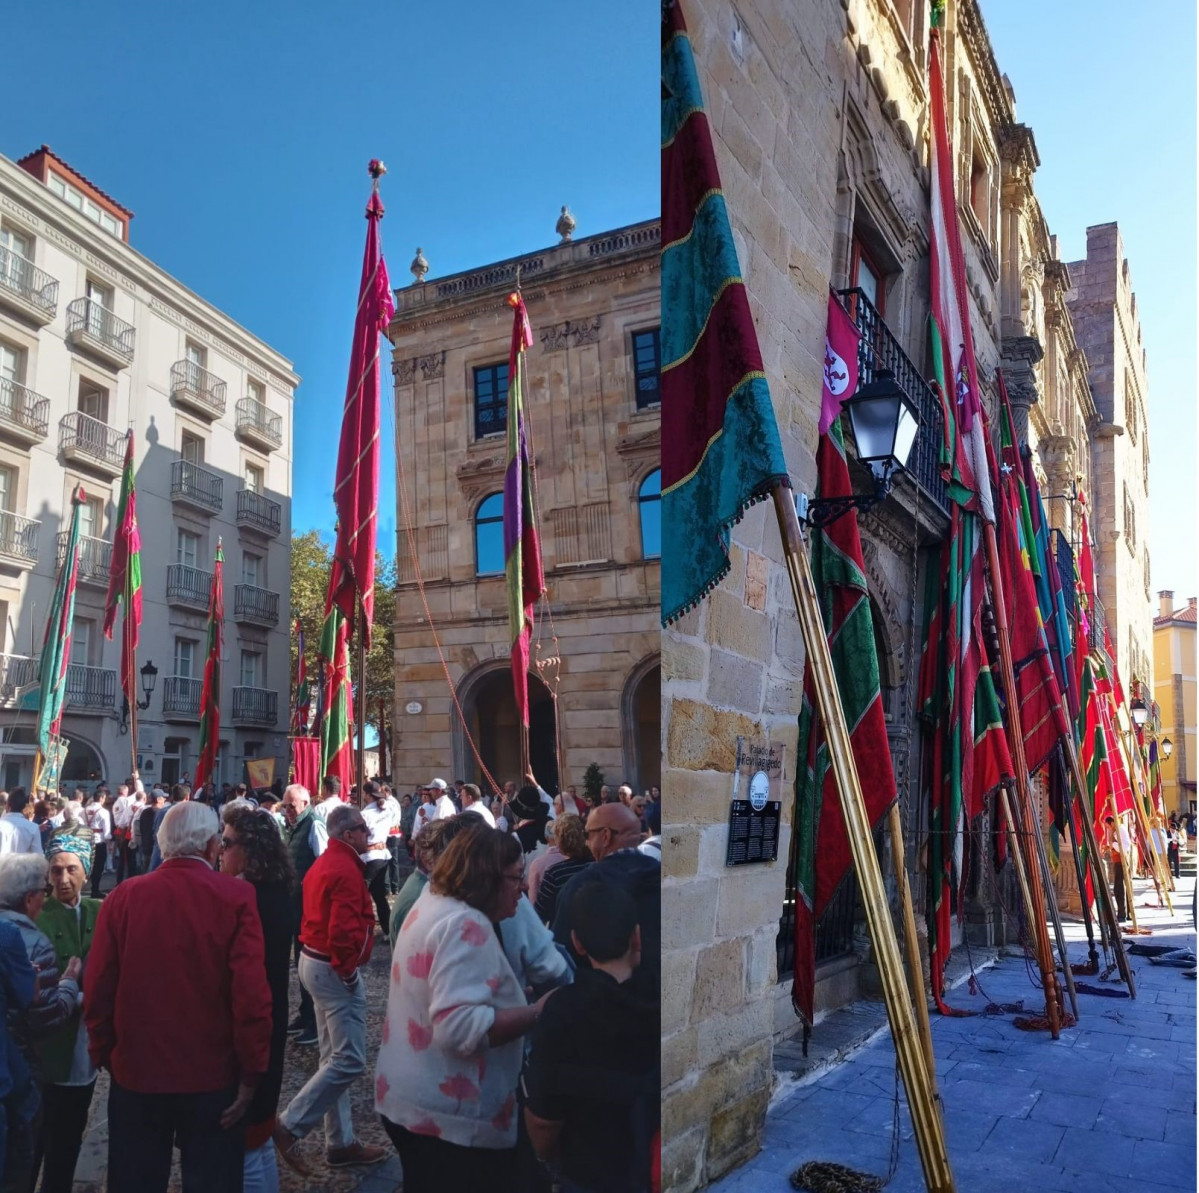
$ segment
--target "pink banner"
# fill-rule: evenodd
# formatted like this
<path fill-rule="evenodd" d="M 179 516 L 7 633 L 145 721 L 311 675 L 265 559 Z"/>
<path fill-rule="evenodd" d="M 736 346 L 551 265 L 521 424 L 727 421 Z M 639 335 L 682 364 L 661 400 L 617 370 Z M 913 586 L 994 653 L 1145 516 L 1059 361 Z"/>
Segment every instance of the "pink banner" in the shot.
<path fill-rule="evenodd" d="M 320 740 L 315 737 L 298 737 L 293 739 L 294 782 L 303 786 L 312 794 L 316 793 L 320 786 Z"/>
<path fill-rule="evenodd" d="M 851 319 L 834 295 L 829 295 L 821 411 L 819 422 L 819 432 L 823 436 L 840 412 L 843 402 L 853 395 L 858 386 L 858 351 L 860 335 Z"/>

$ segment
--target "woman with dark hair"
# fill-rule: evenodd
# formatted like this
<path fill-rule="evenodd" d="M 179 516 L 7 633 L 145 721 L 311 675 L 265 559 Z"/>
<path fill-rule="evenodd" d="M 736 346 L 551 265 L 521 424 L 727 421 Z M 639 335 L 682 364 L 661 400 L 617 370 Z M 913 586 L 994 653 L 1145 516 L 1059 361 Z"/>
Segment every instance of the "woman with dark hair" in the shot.
<path fill-rule="evenodd" d="M 287 848 L 269 811 L 230 804 L 223 815 L 220 863 L 221 871 L 253 884 L 263 933 L 266 974 L 272 997 L 272 1031 L 269 1067 L 257 1088 L 246 1117 L 246 1153 L 244 1169 L 244 1193 L 278 1193 L 278 1172 L 272 1136 L 275 1125 L 283 1072 L 288 1010 L 290 957 L 293 927 L 293 869 Z"/>
<path fill-rule="evenodd" d="M 397 939 L 387 1011 L 376 1070 L 376 1107 L 402 1161 L 405 1193 L 438 1193 L 446 1189 L 488 1189 L 490 1193 L 513 1193 L 515 1186 L 516 1090 L 523 1053 L 522 1038 L 537 1020 L 548 994 L 531 1005 L 501 946 L 494 926 L 517 913 L 524 870 L 519 842 L 471 817 L 478 824 L 459 832 L 435 861 L 428 885 L 409 914 Z"/>

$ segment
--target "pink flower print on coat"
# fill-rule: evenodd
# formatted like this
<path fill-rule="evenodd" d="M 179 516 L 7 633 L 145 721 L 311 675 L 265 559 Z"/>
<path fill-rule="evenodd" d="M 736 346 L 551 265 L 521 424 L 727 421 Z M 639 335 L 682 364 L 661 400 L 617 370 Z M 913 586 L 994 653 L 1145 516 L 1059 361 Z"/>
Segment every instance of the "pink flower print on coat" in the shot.
<path fill-rule="evenodd" d="M 430 1118 L 427 1117 L 408 1127 L 407 1129 L 416 1134 L 436 1137 L 440 1137 L 442 1133 L 440 1126 Z"/>
<path fill-rule="evenodd" d="M 393 964 L 391 972 L 392 985 L 399 985 L 401 980 L 402 971 L 398 959 Z"/>
<path fill-rule="evenodd" d="M 491 1121 L 491 1125 L 498 1131 L 506 1132 L 511 1128 L 516 1099 L 514 1093 L 510 1093 L 497 1114 Z"/>
<path fill-rule="evenodd" d="M 401 932 L 405 928 L 416 922 L 418 915 L 418 910 L 414 905 L 409 911 L 401 928 Z"/>
<path fill-rule="evenodd" d="M 430 1047 L 434 1035 L 432 1027 L 426 1027 L 409 1018 L 407 1026 L 408 1040 L 411 1048 L 418 1052 L 426 1050 Z"/>
<path fill-rule="evenodd" d="M 427 980 L 431 971 L 433 956 L 433 951 L 413 953 L 407 960 L 406 967 L 408 972 L 412 977 Z"/>
<path fill-rule="evenodd" d="M 468 919 L 463 925 L 461 932 L 461 941 L 474 946 L 481 946 L 486 943 L 489 937 L 493 937 L 493 933 L 482 925 L 472 919 Z"/>
<path fill-rule="evenodd" d="M 466 1074 L 454 1074 L 449 1077 L 438 1086 L 439 1090 L 447 1097 L 457 1100 L 457 1111 L 461 1110 L 462 1101 L 477 1101 L 480 1096 L 480 1089 Z"/>
<path fill-rule="evenodd" d="M 478 1058 L 477 1063 L 478 1077 L 478 1081 L 481 1086 L 485 1078 L 487 1066 L 487 1062 L 486 1053 L 481 1053 Z"/>
<path fill-rule="evenodd" d="M 382 1042 L 385 1046 L 388 1043 L 390 1035 L 390 1019 L 385 1017 L 382 1027 Z"/>
<path fill-rule="evenodd" d="M 377 1078 L 376 1087 L 376 1104 L 383 1103 L 386 1098 L 390 1088 L 387 1078 L 383 1074 L 379 1074 Z"/>
<path fill-rule="evenodd" d="M 503 983 L 502 977 L 497 975 L 487 979 L 486 983 L 493 994 L 498 993 L 499 990 Z"/>

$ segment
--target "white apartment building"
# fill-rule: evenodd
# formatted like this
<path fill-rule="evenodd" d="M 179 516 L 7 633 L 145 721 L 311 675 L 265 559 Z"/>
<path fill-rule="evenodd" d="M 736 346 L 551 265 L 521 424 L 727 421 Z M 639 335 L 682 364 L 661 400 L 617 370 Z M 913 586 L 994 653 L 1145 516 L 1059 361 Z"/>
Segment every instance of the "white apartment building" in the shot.
<path fill-rule="evenodd" d="M 63 771 L 63 785 L 117 782 L 129 774 L 135 752 L 146 781 L 191 778 L 197 755 L 208 596 L 217 541 L 224 547 L 225 638 L 222 670 L 219 781 L 239 782 L 245 758 L 276 756 L 276 773 L 286 778 L 289 675 L 289 574 L 292 402 L 298 379 L 288 360 L 142 256 L 128 243 L 131 213 L 44 147 L 17 162 L 0 158 L 0 785 L 31 782 L 36 712 L 17 707 L 19 690 L 34 679 L 76 484 L 86 493 L 63 735 L 72 742 Z M 124 717 L 119 678 L 120 630 L 106 642 L 102 627 L 127 429 L 135 431 L 137 508 L 141 537 L 143 611 L 137 660 L 145 684 L 155 680 L 147 708 L 138 710 L 136 752 Z"/>

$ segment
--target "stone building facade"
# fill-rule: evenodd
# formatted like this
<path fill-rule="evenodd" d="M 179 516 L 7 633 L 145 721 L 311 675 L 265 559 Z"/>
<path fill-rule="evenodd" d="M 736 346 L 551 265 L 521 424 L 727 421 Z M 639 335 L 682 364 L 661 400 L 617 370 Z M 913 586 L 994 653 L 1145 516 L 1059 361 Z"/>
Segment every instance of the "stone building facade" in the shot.
<path fill-rule="evenodd" d="M 1098 594 L 1117 654 L 1117 664 L 1130 698 L 1137 682 L 1153 689 L 1153 611 L 1148 537 L 1150 447 L 1148 429 L 1147 361 L 1130 270 L 1116 222 L 1087 228 L 1087 258 L 1070 264 L 1069 308 L 1079 342 L 1089 365 L 1089 380 L 1099 420 L 1093 439 L 1094 492 L 1086 490 L 1093 507 L 1092 521 Z"/>
<path fill-rule="evenodd" d="M 134 746 L 121 724 L 120 643 L 105 641 L 102 628 L 127 428 L 134 429 L 137 502 L 142 549 L 143 615 L 136 663 L 155 665 L 158 679 L 148 708 L 139 712 L 136 752 L 144 778 L 172 782 L 195 771 L 210 577 L 218 540 L 224 545 L 226 618 L 217 781 L 241 781 L 244 759 L 274 755 L 278 774 L 286 771 L 289 676 L 289 571 L 292 403 L 298 380 L 290 361 L 138 252 L 130 243 L 131 213 L 45 147 L 15 163 L 0 157 L 0 705 L 0 785 L 29 784 L 34 756 L 33 715 L 14 708 L 17 691 L 36 677 L 36 665 L 77 484 L 86 494 L 63 734 L 71 743 L 63 780 L 84 785 L 129 774 Z"/>
<path fill-rule="evenodd" d="M 659 267 L 660 225 L 655 219 L 436 280 L 421 280 L 396 292 L 396 314 L 389 333 L 393 344 L 399 536 L 393 777 L 402 785 L 428 781 L 433 774 L 482 781 L 482 763 L 498 782 L 518 777 L 519 741 L 509 662 L 509 639 L 501 534 L 507 369 L 513 315 L 506 300 L 519 278 L 535 339 L 527 358 L 526 418 L 529 423 L 549 607 L 538 609 L 530 681 L 531 759 L 540 782 L 581 785 L 587 765 L 595 761 L 609 783 L 628 781 L 641 790 L 660 783 L 660 568 Z"/>
<path fill-rule="evenodd" d="M 888 498 L 860 518 L 892 754 L 910 865 L 918 867 L 927 813 L 915 777 L 919 746 L 913 717 L 926 573 L 948 528 L 947 502 L 935 462 L 941 415 L 928 386 L 929 245 L 928 6 L 901 0 L 825 0 L 797 7 L 753 0 L 733 6 L 715 0 L 683 0 L 736 244 L 794 486 L 813 492 L 828 290 L 846 291 L 864 338 L 862 381 L 888 366 L 916 403 L 924 423 L 908 466 Z M 771 506 L 752 507 L 732 534 L 731 573 L 714 593 L 663 635 L 665 743 L 663 929 L 663 1121 L 665 1188 L 697 1189 L 756 1152 L 776 1070 L 785 1070 L 788 1050 L 775 1044 L 800 1028 L 790 1004 L 791 891 L 787 863 L 804 652 Z M 1041 212 L 1033 184 L 1039 157 L 1032 129 L 1018 122 L 1013 88 L 995 60 L 977 0 L 952 3 L 943 37 L 947 98 L 974 335 L 984 399 L 994 414 L 999 367 L 1047 495 L 1067 494 L 1075 474 L 1092 477 L 1091 442 L 1101 423 L 1088 383 L 1088 364 L 1067 304 L 1072 277 Z M 784 817 L 777 863 L 725 868 L 737 737 L 768 738 L 785 749 Z M 838 898 L 818 928 L 817 1015 L 878 988 L 853 890 Z M 1002 908 L 975 892 L 964 909 L 972 939 L 997 941 L 1015 936 Z M 1069 500 L 1050 500 L 1050 517 L 1068 547 L 1074 517 Z M 911 881 L 921 922 L 926 878 L 916 870 Z M 889 889 L 895 887 L 885 840 L 879 852 Z M 868 489 L 868 473 L 850 460 L 857 491 Z"/>
<path fill-rule="evenodd" d="M 1197 704 L 1197 668 L 1199 661 L 1197 654 L 1197 598 L 1190 597 L 1185 607 L 1174 607 L 1173 591 L 1159 591 L 1159 612 L 1153 624 L 1154 679 L 1153 698 L 1158 707 L 1160 720 L 1159 743 L 1167 739 L 1172 743 L 1171 756 L 1161 762 L 1163 804 L 1167 813 L 1196 813 L 1196 782 L 1199 759 L 1199 708 Z"/>

